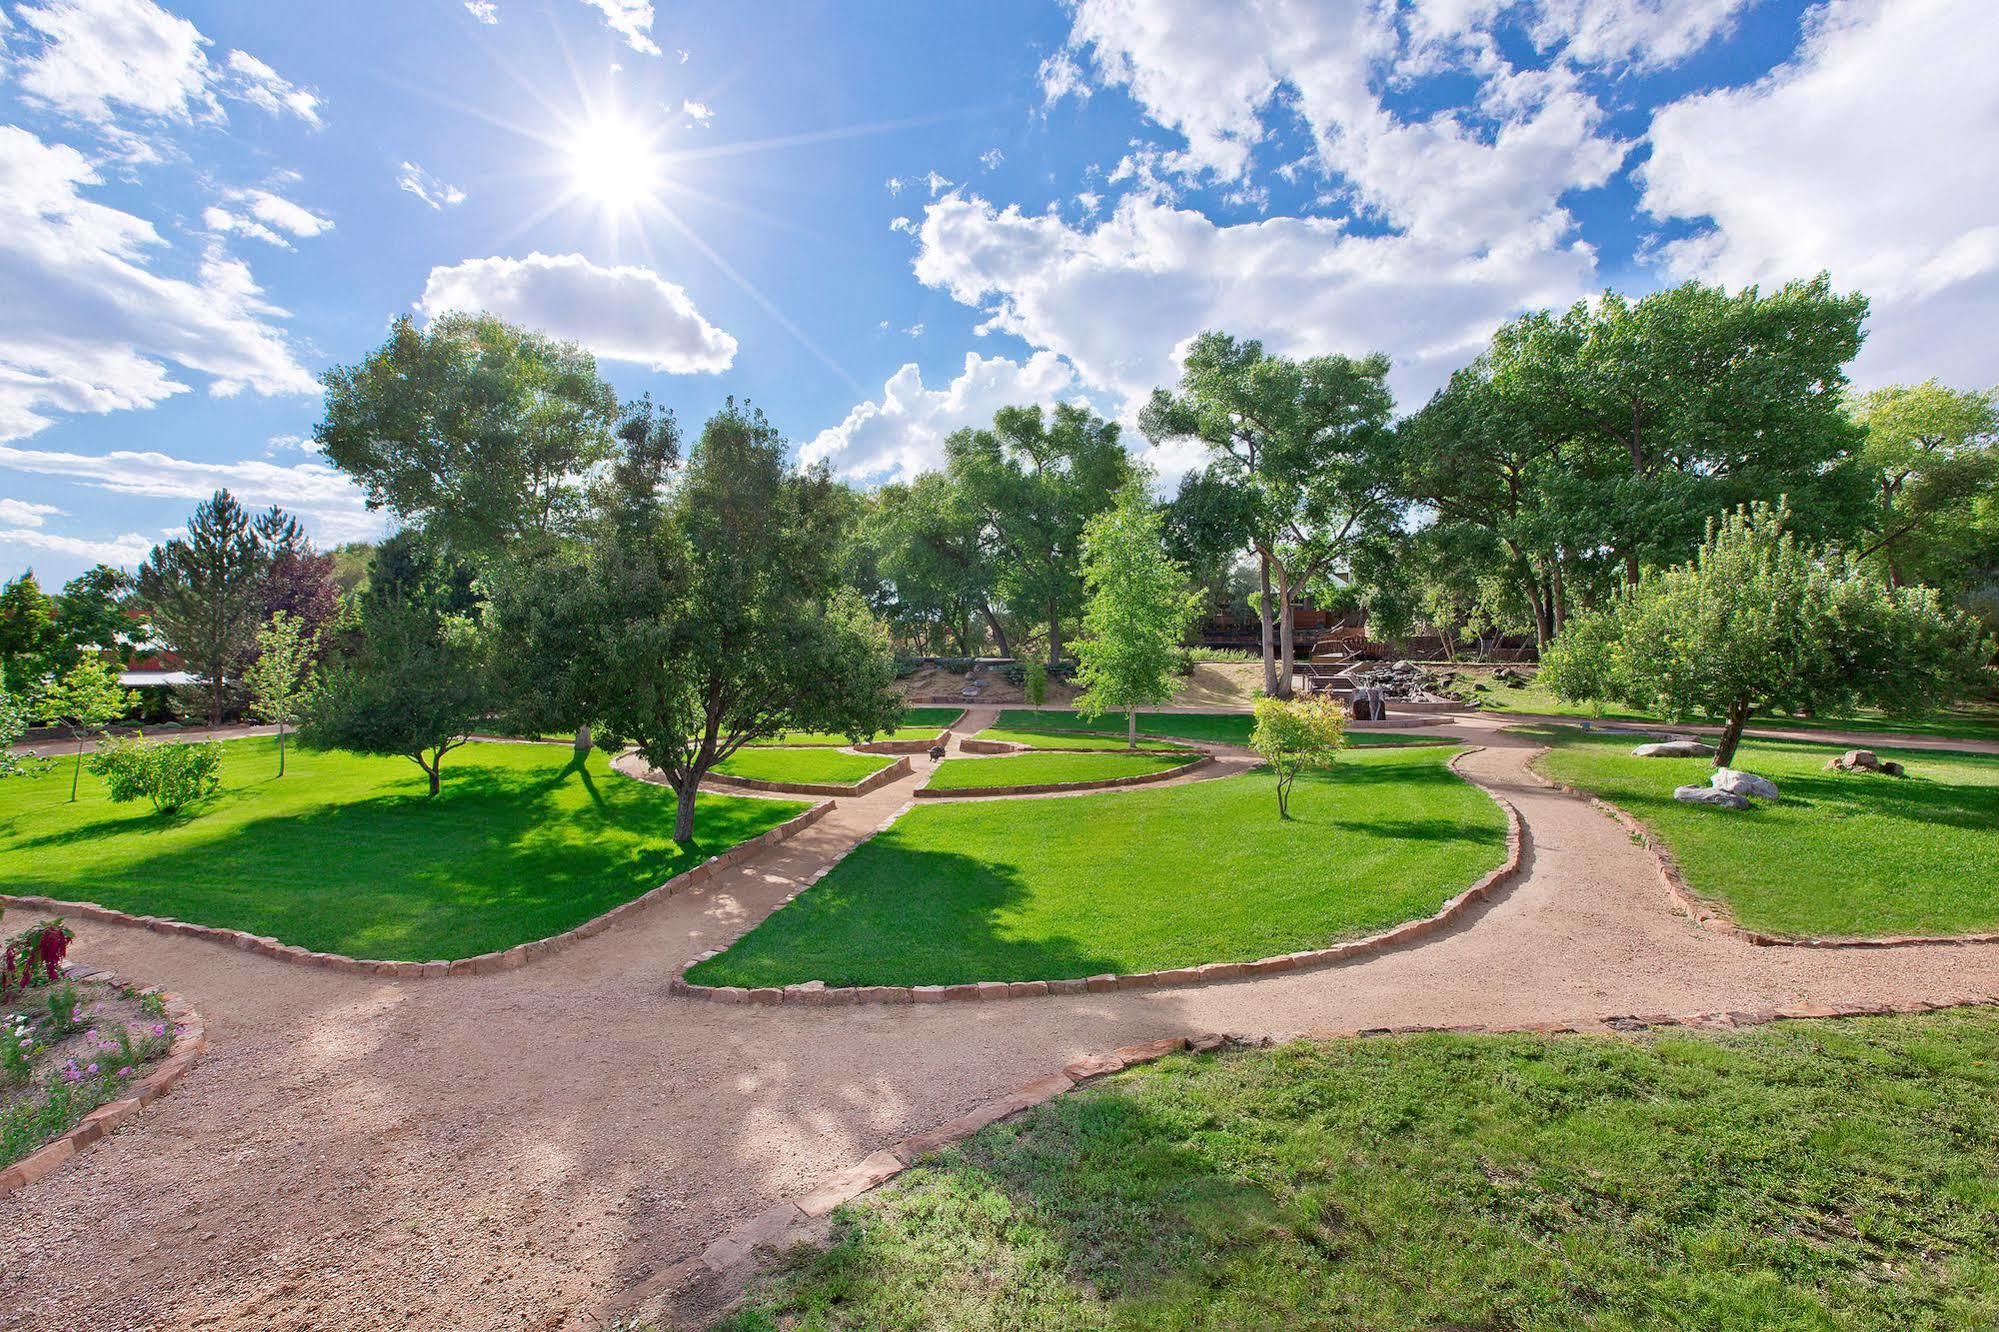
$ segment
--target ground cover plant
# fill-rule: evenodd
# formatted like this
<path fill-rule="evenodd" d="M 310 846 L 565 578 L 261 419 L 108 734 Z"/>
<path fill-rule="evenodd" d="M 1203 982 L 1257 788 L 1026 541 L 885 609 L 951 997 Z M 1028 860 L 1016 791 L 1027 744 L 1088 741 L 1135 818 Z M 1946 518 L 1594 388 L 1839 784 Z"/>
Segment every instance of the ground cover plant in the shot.
<path fill-rule="evenodd" d="M 722 775 L 774 782 L 852 786 L 896 762 L 893 756 L 850 753 L 830 748 L 746 748 L 717 764 L 714 771 Z"/>
<path fill-rule="evenodd" d="M 723 1329 L 1155 1329 L 1333 1327 L 1405 1332 L 1445 1328 L 1576 1329 L 1973 1329 L 1999 1320 L 1999 1142 L 1999 1014 L 1990 1008 L 1913 1017 L 1779 1024 L 1738 1033 L 1636 1037 L 1426 1036 L 1345 1040 L 1167 1060 L 1055 1100 L 908 1171 L 894 1187 L 838 1213 L 830 1249 L 803 1252 L 755 1289 Z"/>
<path fill-rule="evenodd" d="M 906 708 L 900 726 L 869 738 L 874 741 L 919 741 L 933 739 L 964 713 L 963 709 L 947 707 L 927 708 Z M 786 747 L 812 746 L 843 747 L 855 743 L 850 736 L 832 733 L 804 732 L 787 732 L 779 735 L 750 742 L 751 746 Z"/>
<path fill-rule="evenodd" d="M 8 1166 L 74 1126 L 94 1109 L 124 1095 L 146 1068 L 166 1054 L 173 1036 L 159 998 L 103 985 L 58 982 L 31 987 L 13 996 L 0 1018 L 0 1169 Z"/>
<path fill-rule="evenodd" d="M 996 725 L 978 733 L 979 739 L 1014 739 L 1020 735 L 1059 737 L 1061 745 L 1102 747 L 1081 737 L 1112 736 L 1123 742 L 1123 720 L 1116 718 L 1085 719 L 1073 711 L 1004 709 Z M 1139 712 L 1138 731 L 1142 735 L 1247 747 L 1254 727 L 1254 716 L 1248 712 Z M 1419 744 L 1449 744 L 1453 741 L 1414 734 L 1349 730 L 1345 742 L 1350 746 L 1389 746 Z M 1077 736 L 1075 742 L 1062 737 Z"/>
<path fill-rule="evenodd" d="M 821 979 L 830 984 L 914 984 L 1074 977 L 1254 958 L 1326 945 L 1428 914 L 1503 859 L 1505 820 L 1492 801 L 1448 770 L 1442 750 L 1408 749 L 1349 755 L 1331 775 L 1301 777 L 1292 800 L 1293 822 L 1279 821 L 1270 777 L 1262 772 L 1184 785 L 1058 798 L 918 806 L 840 862 L 829 875 L 719 956 L 690 970 L 689 979 L 703 984 L 765 986 Z M 965 760 L 1011 766 L 1023 759 Z"/>
<path fill-rule="evenodd" d="M 937 765 L 925 787 L 929 790 L 974 792 L 984 789 L 1057 783 L 1099 781 L 1152 774 L 1183 766 L 1201 757 L 1192 751 L 1128 752 L 1121 750 L 1114 752 L 1034 752 L 1005 756 L 947 759 Z"/>
<path fill-rule="evenodd" d="M 1907 765 L 1907 777 L 1826 771 L 1824 765 L 1840 748 L 1799 742 L 1746 740 L 1736 758 L 1740 769 L 1774 780 L 1783 798 L 1736 812 L 1674 802 L 1675 785 L 1707 783 L 1708 759 L 1633 758 L 1634 736 L 1593 737 L 1566 726 L 1529 729 L 1553 747 L 1537 764 L 1548 776 L 1599 795 L 1647 823 L 1673 852 L 1693 889 L 1726 904 L 1745 927 L 1789 935 L 1951 934 L 1999 930 L 1999 757 L 1934 751 L 1876 751 Z"/>
<path fill-rule="evenodd" d="M 224 743 L 220 787 L 195 818 L 165 819 L 145 806 L 111 804 L 101 784 L 86 774 L 80 801 L 68 805 L 66 781 L 12 778 L 0 784 L 0 879 L 11 892 L 97 902 L 127 911 L 239 929 L 316 950 L 406 961 L 463 957 L 559 933 L 796 814 L 805 803 L 704 793 L 700 835 L 688 845 L 673 842 L 674 800 L 660 788 L 612 773 L 600 751 L 577 766 L 570 751 L 554 746 L 474 742 L 456 753 L 452 778 L 431 798 L 424 775 L 405 759 L 295 750 L 283 780 L 275 778 L 275 740 L 260 737 Z"/>

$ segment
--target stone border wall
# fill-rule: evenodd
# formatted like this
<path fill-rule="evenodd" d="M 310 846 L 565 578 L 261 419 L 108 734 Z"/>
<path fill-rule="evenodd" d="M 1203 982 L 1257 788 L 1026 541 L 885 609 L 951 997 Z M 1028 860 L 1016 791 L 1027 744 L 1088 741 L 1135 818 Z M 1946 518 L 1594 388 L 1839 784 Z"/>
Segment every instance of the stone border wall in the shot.
<path fill-rule="evenodd" d="M 1066 782 L 1027 784 L 993 787 L 933 789 L 926 786 L 915 790 L 914 796 L 924 799 L 963 799 L 1054 794 L 1096 790 L 1106 790 L 1166 782 L 1216 763 L 1213 755 L 1201 754 L 1188 763 L 1150 773 L 1122 777 Z"/>
<path fill-rule="evenodd" d="M 103 1137 L 132 1121 L 143 1107 L 167 1092 L 198 1060 L 207 1047 L 204 1020 L 184 998 L 156 987 L 136 987 L 112 972 L 68 964 L 63 971 L 66 979 L 135 989 L 138 994 L 159 994 L 174 1035 L 168 1052 L 151 1071 L 125 1089 L 127 1095 L 98 1107 L 66 1132 L 0 1172 L 0 1197 L 40 1180 Z"/>
<path fill-rule="evenodd" d="M 1126 990 L 1175 988 L 1255 978 L 1335 965 L 1389 951 L 1443 931 L 1512 881 L 1520 869 L 1524 840 L 1523 822 L 1513 804 L 1462 775 L 1457 762 L 1482 747 L 1471 747 L 1450 761 L 1451 770 L 1498 805 L 1506 817 L 1506 854 L 1502 864 L 1445 903 L 1436 913 L 1359 940 L 1245 962 L 1223 962 L 1129 974 L 1103 974 L 1086 978 L 1022 981 L 990 981 L 944 985 L 830 987 L 818 980 L 780 987 L 705 986 L 686 981 L 686 970 L 726 950 L 712 949 L 687 962 L 669 983 L 669 992 L 724 1004 L 834 1006 L 877 1004 L 980 1002 Z M 779 910 L 823 877 L 824 871 L 779 904 Z"/>
<path fill-rule="evenodd" d="M 0 904 L 146 929 L 154 933 L 200 939 L 270 958 L 346 973 L 409 979 L 434 979 L 449 976 L 490 974 L 520 967 L 602 932 L 624 916 L 703 881 L 790 838 L 825 816 L 835 807 L 826 800 L 761 834 L 711 858 L 690 870 L 561 934 L 462 959 L 420 962 L 368 959 L 312 951 L 239 930 L 199 925 L 161 917 L 135 915 L 89 902 L 61 902 L 51 898 L 0 895 Z"/>
<path fill-rule="evenodd" d="M 765 779 L 746 778 L 710 771 L 704 778 L 704 782 L 761 792 L 828 797 L 854 797 L 866 795 L 912 772 L 912 760 L 905 756 L 875 772 L 854 785 L 841 785 L 826 783 L 788 783 Z"/>
<path fill-rule="evenodd" d="M 756 1273 L 763 1251 L 779 1252 L 822 1237 L 812 1226 L 837 1208 L 889 1182 L 920 1161 L 965 1140 L 990 1125 L 1041 1105 L 1088 1082 L 1172 1055 L 1277 1043 L 1204 1032 L 1124 1046 L 1105 1054 L 1085 1056 L 924 1132 L 906 1137 L 821 1180 L 810 1191 L 781 1201 L 623 1295 L 620 1306 L 653 1315 L 680 1297 L 697 1294 L 711 1316 L 717 1290 L 740 1286 Z M 1999 992 L 1941 1004 L 1921 1001 L 1866 1005 L 1795 1004 L 1783 1008 L 1676 1015 L 1605 1015 L 1586 1019 L 1513 1025 L 1415 1025 L 1345 1031 L 1313 1030 L 1291 1038 L 1323 1041 L 1442 1033 L 1472 1035 L 1533 1034 L 1618 1035 L 1659 1029 L 1732 1030 L 1788 1021 L 1913 1014 L 1999 1003 Z"/>
<path fill-rule="evenodd" d="M 948 748 L 953 736 L 952 728 L 945 728 L 932 738 L 920 740 L 895 740 L 858 742 L 850 747 L 856 752 L 883 755 L 914 755 L 927 754 L 932 747 L 942 745 Z"/>

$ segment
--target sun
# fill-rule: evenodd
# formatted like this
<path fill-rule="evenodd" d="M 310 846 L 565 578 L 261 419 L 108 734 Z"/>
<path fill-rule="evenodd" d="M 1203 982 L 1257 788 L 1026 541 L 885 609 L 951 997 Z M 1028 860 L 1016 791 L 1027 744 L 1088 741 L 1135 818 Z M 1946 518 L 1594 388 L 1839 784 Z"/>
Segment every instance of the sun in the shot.
<path fill-rule="evenodd" d="M 657 198 L 664 183 L 664 161 L 658 130 L 626 115 L 596 115 L 579 125 L 564 146 L 566 166 L 573 192 L 608 212 L 623 214 L 635 212 Z"/>

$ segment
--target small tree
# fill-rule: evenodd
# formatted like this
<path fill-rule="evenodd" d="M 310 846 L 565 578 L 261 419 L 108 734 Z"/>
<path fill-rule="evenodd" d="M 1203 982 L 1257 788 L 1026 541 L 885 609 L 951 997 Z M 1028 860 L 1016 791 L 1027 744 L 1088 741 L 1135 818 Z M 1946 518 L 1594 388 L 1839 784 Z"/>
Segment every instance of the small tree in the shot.
<path fill-rule="evenodd" d="M 13 752 L 12 747 L 26 732 L 28 724 L 28 711 L 24 701 L 7 690 L 4 668 L 0 670 L 0 777 L 15 775 L 25 768 L 24 760 Z"/>
<path fill-rule="evenodd" d="M 1724 719 L 1714 766 L 1730 766 L 1748 719 L 1761 712 L 1820 713 L 1866 705 L 1903 715 L 1927 713 L 1962 694 L 1981 676 L 1986 653 L 1974 622 L 1924 587 L 1887 588 L 1847 553 L 1805 550 L 1787 530 L 1788 509 L 1758 503 L 1712 524 L 1694 562 L 1646 574 L 1632 591 L 1601 611 L 1573 618 L 1550 653 L 1542 673 L 1560 697 L 1579 701 L 1610 695 L 1635 707 L 1658 709 L 1674 720 L 1703 715 Z"/>
<path fill-rule="evenodd" d="M 141 736 L 113 741 L 97 752 L 90 761 L 91 771 L 104 779 L 111 801 L 121 803 L 142 798 L 149 800 L 160 815 L 169 817 L 214 793 L 218 786 L 223 747 L 216 741 L 177 743 L 148 742 Z"/>
<path fill-rule="evenodd" d="M 1088 718 L 1122 710 L 1126 718 L 1128 747 L 1136 749 L 1136 713 L 1140 707 L 1167 703 L 1175 693 L 1180 641 L 1198 610 L 1199 594 L 1189 590 L 1188 575 L 1164 550 L 1162 518 L 1138 487 L 1127 487 L 1116 506 L 1088 521 L 1083 535 L 1083 574 L 1089 597 L 1084 616 L 1084 637 L 1077 649 L 1080 660 L 1078 711 Z"/>
<path fill-rule="evenodd" d="M 280 609 L 259 629 L 256 640 L 258 656 L 243 677 L 250 694 L 250 711 L 260 719 L 278 725 L 279 752 L 278 777 L 284 776 L 287 728 L 297 722 L 302 709 L 319 687 L 313 665 L 317 650 L 317 636 L 302 617 Z"/>
<path fill-rule="evenodd" d="M 44 721 L 62 725 L 77 744 L 71 801 L 76 801 L 86 739 L 101 732 L 130 709 L 130 691 L 120 687 L 118 669 L 98 659 L 85 658 L 58 677 L 45 680 L 37 699 L 37 713 Z"/>
<path fill-rule="evenodd" d="M 1325 696 L 1299 700 L 1285 700 L 1264 696 L 1255 701 L 1251 743 L 1277 776 L 1277 796 L 1281 819 L 1290 819 L 1288 804 L 1292 785 L 1300 773 L 1331 768 L 1345 742 L 1348 713 L 1337 701 Z"/>

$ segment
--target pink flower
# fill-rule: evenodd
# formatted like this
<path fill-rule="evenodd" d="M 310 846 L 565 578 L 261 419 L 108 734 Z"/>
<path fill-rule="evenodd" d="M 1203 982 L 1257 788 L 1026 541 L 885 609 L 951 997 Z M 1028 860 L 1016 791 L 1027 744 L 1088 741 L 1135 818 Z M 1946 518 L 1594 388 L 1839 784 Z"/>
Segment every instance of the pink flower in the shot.
<path fill-rule="evenodd" d="M 165 1025 L 162 1023 L 153 1025 L 152 1034 L 157 1037 L 165 1035 Z"/>
<path fill-rule="evenodd" d="M 129 1065 L 118 1069 L 118 1076 L 122 1078 L 129 1078 L 133 1073 L 133 1069 Z"/>
<path fill-rule="evenodd" d="M 86 1071 L 90 1074 L 94 1075 L 99 1072 L 99 1066 L 96 1062 L 92 1062 L 88 1066 Z"/>

